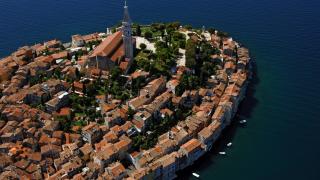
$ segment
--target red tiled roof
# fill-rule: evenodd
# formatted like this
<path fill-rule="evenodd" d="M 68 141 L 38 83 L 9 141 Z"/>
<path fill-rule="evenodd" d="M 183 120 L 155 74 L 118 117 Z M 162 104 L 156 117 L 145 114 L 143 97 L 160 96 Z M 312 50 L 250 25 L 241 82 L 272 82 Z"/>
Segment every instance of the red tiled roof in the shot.
<path fill-rule="evenodd" d="M 122 43 L 120 47 L 113 53 L 110 59 L 114 62 L 116 62 L 120 56 L 121 57 L 124 56 L 124 44 Z"/>
<path fill-rule="evenodd" d="M 190 140 L 186 143 L 181 146 L 181 148 L 183 148 L 189 153 L 198 147 L 202 146 L 201 145 L 200 141 L 196 139 L 192 139 Z"/>
<path fill-rule="evenodd" d="M 121 68 L 119 69 L 126 70 L 127 68 L 129 63 L 127 61 L 123 61 L 124 62 L 121 62 L 119 67 Z"/>
<path fill-rule="evenodd" d="M 62 108 L 59 113 L 60 116 L 66 116 L 70 115 L 71 111 L 71 109 L 67 107 L 63 108 Z"/>
<path fill-rule="evenodd" d="M 99 56 L 109 56 L 111 54 L 121 41 L 122 39 L 122 33 L 121 31 L 117 31 L 117 32 L 111 35 L 110 35 L 96 48 L 95 49 L 90 57 Z"/>
<path fill-rule="evenodd" d="M 73 81 L 74 88 L 79 89 L 83 89 L 83 83 L 75 81 L 74 83 Z"/>
<path fill-rule="evenodd" d="M 68 53 L 67 51 L 61 51 L 63 52 L 56 53 L 51 55 L 53 59 L 57 60 L 55 59 L 61 59 L 67 57 Z"/>

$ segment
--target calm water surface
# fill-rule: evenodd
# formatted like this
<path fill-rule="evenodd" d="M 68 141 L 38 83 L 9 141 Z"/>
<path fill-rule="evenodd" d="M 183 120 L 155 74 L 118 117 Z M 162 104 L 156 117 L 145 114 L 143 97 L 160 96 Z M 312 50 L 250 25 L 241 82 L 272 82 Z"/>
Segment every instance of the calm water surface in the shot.
<path fill-rule="evenodd" d="M 149 23 L 159 21 L 173 21 L 178 20 L 185 24 L 191 24 L 198 27 L 205 26 L 212 26 L 228 32 L 235 38 L 250 48 L 252 56 L 256 61 L 256 75 L 254 81 L 249 89 L 247 99 L 243 102 L 239 114 L 248 120 L 247 127 L 240 127 L 236 124 L 227 129 L 213 151 L 207 155 L 190 168 L 179 174 L 181 179 L 192 179 L 191 172 L 195 171 L 201 175 L 201 179 L 261 179 L 320 179 L 319 167 L 320 155 L 320 137 L 319 133 L 320 125 L 319 117 L 320 111 L 320 82 L 319 78 L 320 54 L 319 50 L 320 44 L 320 0 L 314 0 L 303 1 L 299 0 L 188 0 L 128 0 L 129 8 L 133 21 L 143 23 Z M 87 1 L 81 0 L 43 0 L 39 1 L 29 0 L 0 0 L 0 58 L 8 55 L 20 46 L 57 38 L 69 42 L 71 34 L 102 31 L 116 23 L 122 18 L 122 1 L 116 0 L 93 0 Z M 222 157 L 216 154 L 221 150 L 227 151 L 227 156 Z M 233 141 L 233 146 L 225 149 L 225 143 Z"/>

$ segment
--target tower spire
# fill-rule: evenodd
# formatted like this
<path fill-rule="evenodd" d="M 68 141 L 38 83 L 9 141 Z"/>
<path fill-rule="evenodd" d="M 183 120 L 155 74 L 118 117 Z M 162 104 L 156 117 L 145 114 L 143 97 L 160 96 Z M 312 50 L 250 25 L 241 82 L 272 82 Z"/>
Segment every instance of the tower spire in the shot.
<path fill-rule="evenodd" d="M 123 21 L 126 22 L 130 23 L 131 21 L 129 14 L 127 3 L 127 1 L 125 0 L 124 11 L 124 16 Z"/>
<path fill-rule="evenodd" d="M 131 66 L 133 59 L 133 40 L 132 36 L 131 21 L 129 14 L 127 3 L 127 1 L 125 0 L 124 11 L 124 16 L 122 24 L 122 34 L 124 46 L 125 57 L 128 61 L 129 59 L 129 67 Z"/>

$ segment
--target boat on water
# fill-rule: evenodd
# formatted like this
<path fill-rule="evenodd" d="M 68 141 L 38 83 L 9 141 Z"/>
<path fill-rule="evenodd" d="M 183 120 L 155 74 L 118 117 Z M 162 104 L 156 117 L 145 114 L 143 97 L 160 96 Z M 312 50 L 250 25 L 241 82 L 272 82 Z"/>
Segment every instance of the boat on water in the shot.
<path fill-rule="evenodd" d="M 244 120 L 240 120 L 239 123 L 241 124 L 245 124 L 247 122 L 244 118 Z"/>
<path fill-rule="evenodd" d="M 228 147 L 232 146 L 232 142 L 230 142 L 227 144 L 227 148 Z"/>
<path fill-rule="evenodd" d="M 222 151 L 218 153 L 221 155 L 226 155 L 226 152 Z"/>
<path fill-rule="evenodd" d="M 196 173 L 193 173 L 191 174 L 197 178 L 201 177 L 200 176 L 200 175 Z"/>

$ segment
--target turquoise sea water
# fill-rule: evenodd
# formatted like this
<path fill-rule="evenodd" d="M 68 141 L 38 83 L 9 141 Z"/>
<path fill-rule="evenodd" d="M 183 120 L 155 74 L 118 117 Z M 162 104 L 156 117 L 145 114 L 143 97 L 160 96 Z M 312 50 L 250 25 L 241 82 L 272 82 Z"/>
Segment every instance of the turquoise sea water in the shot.
<path fill-rule="evenodd" d="M 227 1 L 219 0 L 134 0 L 128 0 L 129 8 L 133 22 L 148 23 L 159 21 L 173 21 L 178 20 L 185 24 L 191 24 L 198 27 L 205 26 L 212 26 L 228 32 L 251 50 L 251 54 L 256 63 L 256 76 L 249 89 L 247 98 L 243 103 L 239 112 L 240 116 L 248 120 L 247 127 L 239 127 L 236 123 L 225 131 L 222 138 L 216 145 L 216 149 L 199 160 L 195 165 L 179 174 L 181 179 L 193 178 L 190 173 L 196 171 L 201 175 L 201 179 L 260 179 L 320 179 L 320 120 L 320 82 L 319 78 L 320 54 L 320 0 L 231 0 Z M 20 46 L 57 38 L 69 42 L 71 34 L 104 31 L 106 27 L 116 24 L 122 17 L 122 1 L 116 0 L 93 0 L 89 1 L 71 0 L 43 0 L 39 1 L 25 0 L 0 0 L 0 57 L 5 56 Z M 216 154 L 221 150 L 227 151 L 227 156 L 220 156 Z M 225 149 L 225 143 L 233 141 L 233 146 Z"/>

